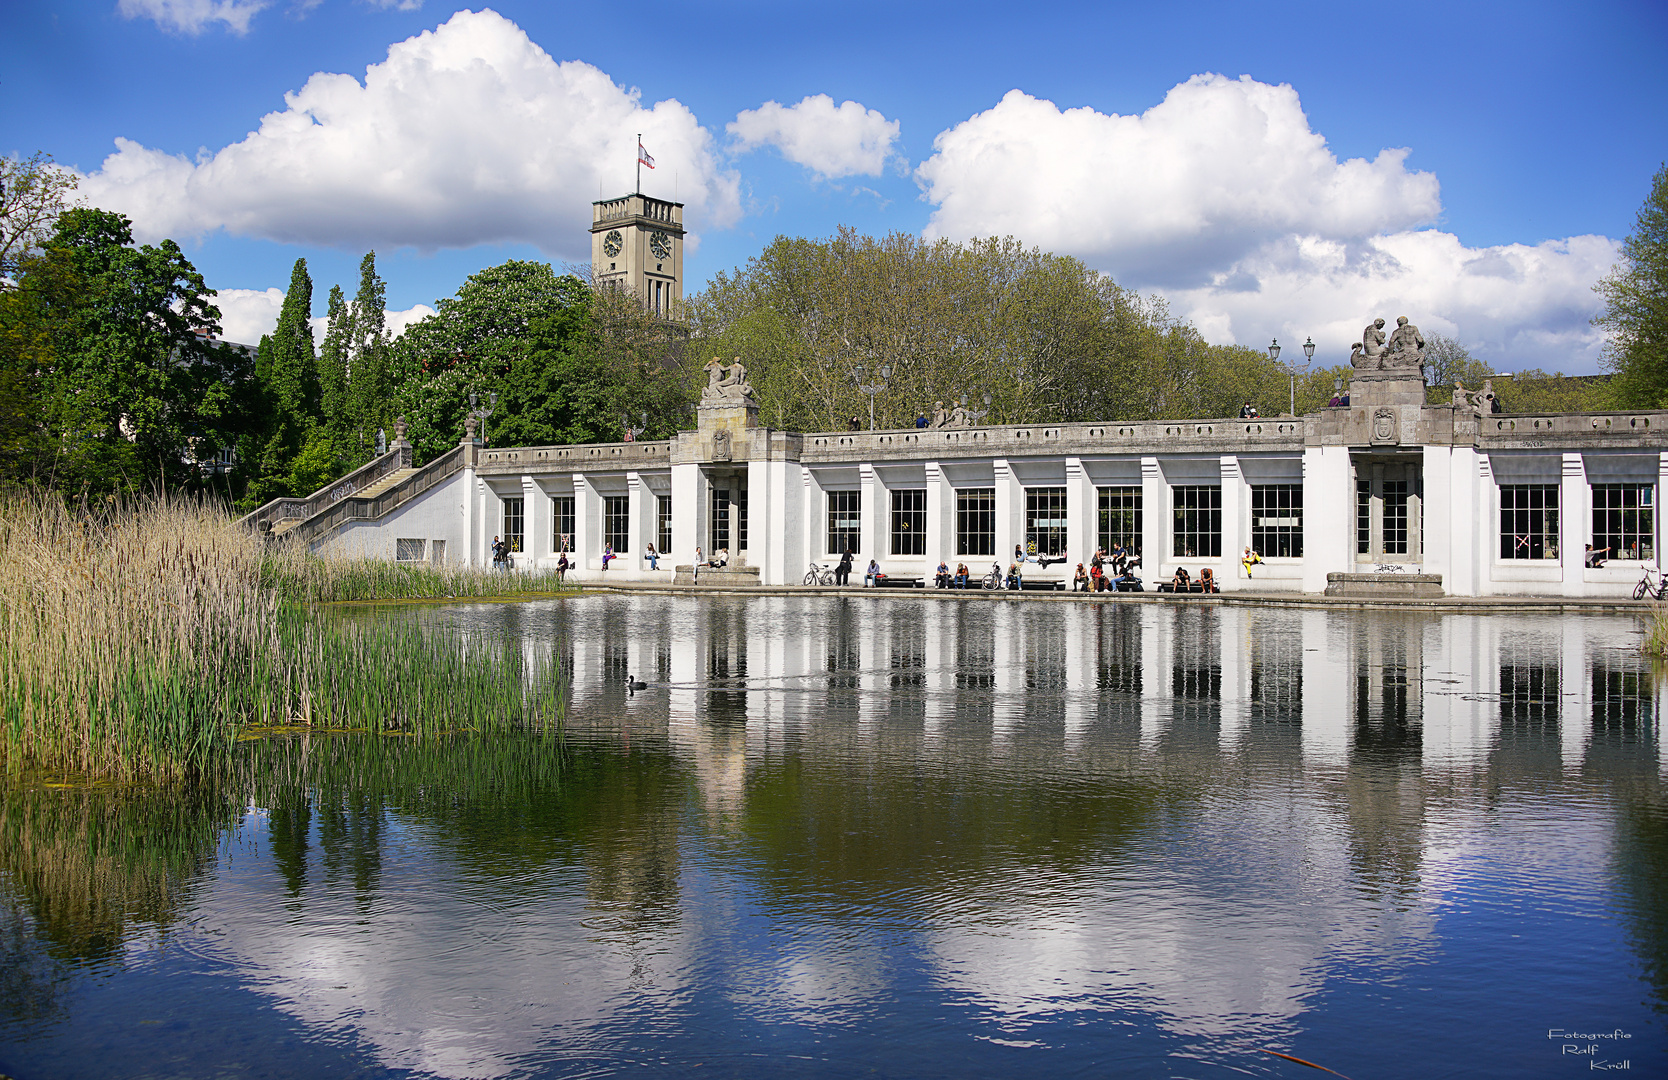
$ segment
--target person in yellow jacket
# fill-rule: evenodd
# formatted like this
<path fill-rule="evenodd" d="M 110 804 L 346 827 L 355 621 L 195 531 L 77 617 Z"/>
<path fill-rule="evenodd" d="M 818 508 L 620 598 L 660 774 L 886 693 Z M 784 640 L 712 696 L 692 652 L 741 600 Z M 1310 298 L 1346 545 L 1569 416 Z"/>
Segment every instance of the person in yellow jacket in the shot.
<path fill-rule="evenodd" d="M 1262 557 L 1249 547 L 1246 547 L 1241 561 L 1248 578 L 1253 577 L 1251 570 L 1252 566 L 1263 562 Z"/>

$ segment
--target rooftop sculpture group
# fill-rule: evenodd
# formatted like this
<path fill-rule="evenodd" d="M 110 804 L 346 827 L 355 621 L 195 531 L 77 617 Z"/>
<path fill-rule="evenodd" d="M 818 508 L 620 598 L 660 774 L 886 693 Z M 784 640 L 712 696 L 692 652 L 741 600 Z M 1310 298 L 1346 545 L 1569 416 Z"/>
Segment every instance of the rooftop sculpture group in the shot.
<path fill-rule="evenodd" d="M 969 428 L 974 426 L 974 419 L 966 408 L 960 403 L 955 403 L 953 408 L 947 410 L 943 401 L 937 401 L 935 407 L 930 426 L 934 428 Z"/>
<path fill-rule="evenodd" d="M 757 407 L 753 389 L 747 381 L 746 369 L 738 356 L 731 365 L 724 365 L 719 357 L 713 357 L 704 367 L 708 374 L 708 384 L 702 389 L 701 406 L 736 406 Z"/>
<path fill-rule="evenodd" d="M 1423 373 L 1425 339 L 1405 315 L 1397 319 L 1397 326 L 1386 341 L 1384 318 L 1377 318 L 1364 329 L 1362 341 L 1354 345 L 1351 356 L 1351 364 L 1356 369 L 1402 371 Z"/>

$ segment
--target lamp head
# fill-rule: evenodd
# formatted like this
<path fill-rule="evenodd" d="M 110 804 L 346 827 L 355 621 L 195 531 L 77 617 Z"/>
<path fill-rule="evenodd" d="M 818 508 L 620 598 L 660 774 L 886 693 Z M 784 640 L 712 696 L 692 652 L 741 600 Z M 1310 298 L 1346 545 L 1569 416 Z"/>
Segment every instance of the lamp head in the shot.
<path fill-rule="evenodd" d="M 1277 360 L 1281 352 L 1281 348 L 1278 343 L 1276 338 L 1268 348 L 1268 354 L 1271 360 Z"/>
<path fill-rule="evenodd" d="M 478 395 L 472 391 L 468 396 L 469 403 L 472 408 L 477 406 L 478 402 Z"/>
<path fill-rule="evenodd" d="M 1307 339 L 1303 347 L 1306 359 L 1312 360 L 1316 350 L 1317 349 L 1311 338 Z"/>
<path fill-rule="evenodd" d="M 891 365 L 883 363 L 880 367 L 879 371 L 882 382 L 889 380 L 892 373 L 892 369 Z"/>

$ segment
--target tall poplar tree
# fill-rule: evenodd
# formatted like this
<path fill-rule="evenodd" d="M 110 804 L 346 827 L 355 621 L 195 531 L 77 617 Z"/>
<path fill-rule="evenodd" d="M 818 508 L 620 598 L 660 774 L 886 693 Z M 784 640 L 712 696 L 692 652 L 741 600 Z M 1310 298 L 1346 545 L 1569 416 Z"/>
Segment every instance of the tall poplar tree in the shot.
<path fill-rule="evenodd" d="M 311 320 L 312 283 L 303 257 L 296 260 L 275 331 L 260 340 L 255 376 L 267 420 L 252 454 L 243 459 L 254 462 L 248 495 L 257 504 L 276 497 L 310 493 L 293 489 L 291 471 L 319 417 L 319 383 Z"/>
<path fill-rule="evenodd" d="M 317 375 L 320 391 L 320 412 L 324 427 L 335 440 L 344 444 L 351 425 L 349 386 L 350 357 L 354 331 L 353 310 L 346 301 L 340 286 L 332 286 L 327 303 L 327 325 L 324 340 L 318 354 Z"/>
<path fill-rule="evenodd" d="M 393 389 L 390 373 L 389 340 L 386 330 L 385 283 L 376 271 L 374 250 L 365 254 L 360 267 L 360 283 L 352 305 L 348 362 L 352 445 L 350 455 L 356 464 L 368 460 L 373 452 L 376 431 L 391 427 L 393 420 L 390 402 Z"/>

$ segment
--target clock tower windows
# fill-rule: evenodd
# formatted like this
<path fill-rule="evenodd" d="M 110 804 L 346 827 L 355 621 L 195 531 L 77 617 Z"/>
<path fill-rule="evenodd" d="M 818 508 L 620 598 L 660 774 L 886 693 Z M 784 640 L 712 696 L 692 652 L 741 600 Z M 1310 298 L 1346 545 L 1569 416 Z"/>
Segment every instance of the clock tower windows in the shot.
<path fill-rule="evenodd" d="M 682 220 L 683 204 L 636 194 L 593 202 L 593 277 L 597 283 L 628 289 L 640 298 L 646 307 L 659 314 L 675 318 L 681 305 L 684 231 Z"/>

